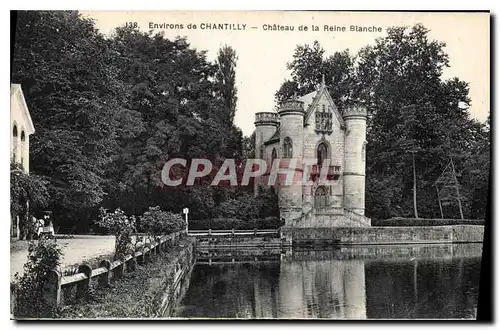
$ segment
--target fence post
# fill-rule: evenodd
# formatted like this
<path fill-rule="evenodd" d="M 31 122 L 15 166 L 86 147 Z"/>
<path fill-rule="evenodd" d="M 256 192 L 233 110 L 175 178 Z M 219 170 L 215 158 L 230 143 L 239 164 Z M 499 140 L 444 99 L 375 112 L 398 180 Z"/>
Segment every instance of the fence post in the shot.
<path fill-rule="evenodd" d="M 88 292 L 90 284 L 92 269 L 89 265 L 83 264 L 78 266 L 78 273 L 82 273 L 86 275 L 88 277 L 87 278 L 78 282 L 77 283 L 77 290 L 76 294 L 77 300 L 79 300 L 86 296 Z"/>
<path fill-rule="evenodd" d="M 109 287 L 110 281 L 110 275 L 111 271 L 110 270 L 111 266 L 111 262 L 108 260 L 102 260 L 100 263 L 100 267 L 104 267 L 107 268 L 108 271 L 100 275 L 98 279 L 98 283 L 100 287 Z"/>
<path fill-rule="evenodd" d="M 153 246 L 153 243 L 150 243 L 149 246 L 149 254 L 150 260 L 152 260 L 154 256 L 155 252 L 155 250 Z"/>
<path fill-rule="evenodd" d="M 148 260 L 150 256 L 147 254 L 151 251 L 148 250 L 147 252 L 145 248 L 142 249 L 143 259 L 143 263 L 146 264 L 150 261 Z"/>
<path fill-rule="evenodd" d="M 145 263 L 144 260 L 144 249 L 142 249 L 141 253 L 142 254 L 138 256 L 137 260 L 138 264 L 143 265 Z"/>
<path fill-rule="evenodd" d="M 132 257 L 128 262 L 127 267 L 127 272 L 132 272 L 136 270 L 137 266 L 137 259 L 136 261 L 135 252 L 134 254 L 133 252 Z"/>
<path fill-rule="evenodd" d="M 52 306 L 56 306 L 59 305 L 61 298 L 61 274 L 56 270 L 52 270 L 47 273 L 47 277 L 43 285 L 43 298 L 45 302 Z"/>
<path fill-rule="evenodd" d="M 123 278 L 125 271 L 125 267 L 126 267 L 124 255 L 121 253 L 119 253 L 117 257 L 118 257 L 117 260 L 121 261 L 121 264 L 114 268 L 113 273 L 115 281 L 117 279 Z"/>

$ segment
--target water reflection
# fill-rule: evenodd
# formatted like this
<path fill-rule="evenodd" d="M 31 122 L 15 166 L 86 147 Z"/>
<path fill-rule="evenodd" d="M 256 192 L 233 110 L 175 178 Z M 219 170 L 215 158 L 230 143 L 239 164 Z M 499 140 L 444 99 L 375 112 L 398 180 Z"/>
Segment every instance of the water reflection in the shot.
<path fill-rule="evenodd" d="M 457 253 L 457 249 L 447 249 L 437 246 L 402 251 L 398 246 L 383 250 L 362 250 L 296 251 L 281 255 L 281 261 L 238 261 L 238 257 L 230 252 L 229 262 L 219 255 L 219 259 L 195 265 L 187 292 L 177 309 L 176 315 L 180 317 L 225 318 L 321 318 L 352 319 L 381 318 L 385 319 L 402 318 L 474 318 L 478 294 L 480 263 L 480 246 Z M 440 249 L 446 252 L 435 252 Z"/>

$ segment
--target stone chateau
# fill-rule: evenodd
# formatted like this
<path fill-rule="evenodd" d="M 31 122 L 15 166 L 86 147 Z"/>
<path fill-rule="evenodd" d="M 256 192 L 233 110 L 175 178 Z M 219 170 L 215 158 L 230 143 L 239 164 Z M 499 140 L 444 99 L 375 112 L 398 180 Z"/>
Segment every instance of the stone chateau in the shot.
<path fill-rule="evenodd" d="M 285 171 L 292 172 L 295 178 L 301 178 L 308 171 L 311 184 L 286 184 L 285 180 L 279 177 L 277 189 L 279 198 L 280 216 L 285 219 L 285 227 L 312 228 L 337 227 L 370 227 L 370 220 L 364 216 L 365 202 L 365 171 L 366 125 L 367 116 L 366 109 L 360 105 L 351 106 L 344 109 L 338 109 L 331 97 L 323 81 L 314 92 L 282 102 L 277 112 L 256 112 L 255 149 L 256 157 L 265 160 L 270 169 L 274 159 L 281 158 L 281 162 L 293 159 L 297 160 L 296 164 L 291 163 Z M 261 189 L 269 189 L 265 175 L 260 182 L 256 182 L 256 193 Z M 328 183 L 320 182 L 320 173 L 327 173 Z M 316 162 L 306 169 L 304 162 L 312 160 Z"/>

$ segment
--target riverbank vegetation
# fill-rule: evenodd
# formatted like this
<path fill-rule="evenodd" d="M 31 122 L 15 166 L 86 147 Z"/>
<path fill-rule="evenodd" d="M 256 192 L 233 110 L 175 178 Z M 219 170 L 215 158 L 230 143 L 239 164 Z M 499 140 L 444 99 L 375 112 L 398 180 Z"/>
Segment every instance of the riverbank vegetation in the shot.
<path fill-rule="evenodd" d="M 175 271 L 175 263 L 181 260 L 190 260 L 192 251 L 188 248 L 193 242 L 188 239 L 183 239 L 177 245 L 155 255 L 149 263 L 142 265 L 138 264 L 134 272 L 126 273 L 124 277 L 118 281 L 112 282 L 110 287 L 106 289 L 92 289 L 85 301 L 61 306 L 58 318 L 69 319 L 89 318 L 93 319 L 106 318 L 133 318 L 166 317 L 166 315 L 157 315 L 161 310 L 163 296 L 169 293 L 172 288 Z M 192 266 L 187 264 L 182 267 L 190 268 Z"/>

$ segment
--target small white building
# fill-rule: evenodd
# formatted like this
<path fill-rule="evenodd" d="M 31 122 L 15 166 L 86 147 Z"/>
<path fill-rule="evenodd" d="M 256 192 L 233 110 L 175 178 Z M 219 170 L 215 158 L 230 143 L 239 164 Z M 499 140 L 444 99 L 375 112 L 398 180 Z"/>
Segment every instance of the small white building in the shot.
<path fill-rule="evenodd" d="M 11 161 L 17 163 L 21 164 L 25 172 L 29 172 L 29 136 L 34 133 L 35 129 L 22 90 L 21 85 L 17 84 L 11 84 L 10 96 L 11 104 L 10 110 L 11 124 L 11 136 L 10 153 Z M 15 237 L 19 237 L 19 219 L 13 219 L 11 227 L 11 236 Z"/>

